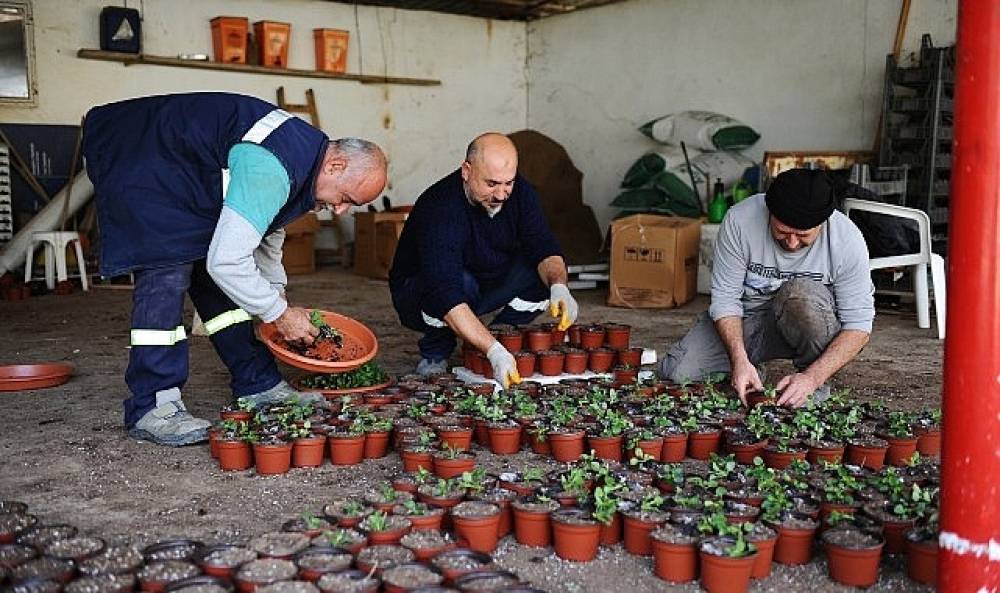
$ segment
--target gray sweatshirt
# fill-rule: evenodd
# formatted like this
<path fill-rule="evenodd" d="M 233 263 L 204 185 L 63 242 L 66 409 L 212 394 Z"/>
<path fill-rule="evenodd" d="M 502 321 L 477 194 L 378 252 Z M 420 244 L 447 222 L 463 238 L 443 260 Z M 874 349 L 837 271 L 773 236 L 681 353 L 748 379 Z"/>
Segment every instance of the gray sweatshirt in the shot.
<path fill-rule="evenodd" d="M 835 300 L 837 317 L 843 329 L 871 332 L 874 315 L 874 287 L 871 280 L 867 247 L 860 230 L 841 212 L 835 211 L 823 225 L 816 241 L 810 246 L 795 252 L 784 251 L 772 237 L 769 228 L 769 214 L 763 194 L 757 194 L 736 205 L 728 211 L 720 227 L 715 248 L 712 273 L 710 315 L 715 320 L 732 316 L 741 317 L 768 302 L 785 281 L 795 278 L 808 278 L 822 283 L 832 291 Z"/>

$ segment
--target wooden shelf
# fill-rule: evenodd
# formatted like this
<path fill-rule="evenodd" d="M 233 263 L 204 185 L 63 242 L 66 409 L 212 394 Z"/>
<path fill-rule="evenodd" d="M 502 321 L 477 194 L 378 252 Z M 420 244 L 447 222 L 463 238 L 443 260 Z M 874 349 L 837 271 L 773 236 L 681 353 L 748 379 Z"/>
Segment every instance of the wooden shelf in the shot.
<path fill-rule="evenodd" d="M 433 86 L 442 84 L 439 80 L 388 76 L 367 75 L 347 73 L 331 73 L 323 71 L 224 63 L 198 60 L 189 60 L 155 55 L 123 53 L 83 48 L 76 53 L 78 58 L 121 63 L 126 66 L 139 64 L 246 73 L 285 76 L 356 81 L 365 84 L 391 84 L 425 86 Z"/>

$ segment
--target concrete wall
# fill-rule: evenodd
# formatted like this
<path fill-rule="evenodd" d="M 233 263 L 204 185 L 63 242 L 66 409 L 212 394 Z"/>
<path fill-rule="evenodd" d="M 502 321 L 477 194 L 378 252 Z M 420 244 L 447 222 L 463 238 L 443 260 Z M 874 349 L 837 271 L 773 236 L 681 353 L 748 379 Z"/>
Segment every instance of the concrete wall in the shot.
<path fill-rule="evenodd" d="M 245 15 L 252 21 L 278 20 L 292 23 L 289 65 L 294 68 L 314 69 L 312 29 L 318 27 L 350 29 L 348 72 L 440 79 L 442 86 L 363 85 L 355 82 L 246 74 L 152 66 L 131 66 L 76 58 L 78 48 L 98 48 L 98 13 L 108 0 L 33 0 L 38 101 L 36 108 L 0 106 L 0 122 L 76 124 L 90 106 L 130 97 L 151 94 L 203 90 L 222 90 L 254 95 L 273 102 L 278 85 L 285 87 L 289 102 L 304 103 L 305 89 L 314 88 L 322 127 L 332 137 L 351 135 L 373 139 L 385 149 L 391 161 L 389 194 L 397 204 L 411 203 L 424 188 L 460 164 L 468 140 L 486 129 L 515 130 L 525 126 L 525 24 L 413 11 L 358 6 L 361 44 L 351 4 L 301 0 L 144 0 L 143 52 L 171 57 L 183 53 L 212 53 L 209 20 L 217 15 Z"/>
<path fill-rule="evenodd" d="M 584 196 L 604 226 L 617 211 L 608 205 L 617 194 L 622 176 L 634 159 L 658 145 L 634 129 L 650 119 L 678 110 L 699 109 L 718 111 L 742 120 L 762 133 L 762 139 L 746 154 L 759 160 L 765 150 L 871 149 L 880 109 L 885 56 L 891 51 L 901 0 L 634 0 L 531 23 L 528 34 L 528 124 L 563 144 L 584 174 Z M 931 32 L 936 46 L 954 43 L 956 0 L 915 0 L 911 7 L 903 54 L 919 49 L 920 33 Z"/>

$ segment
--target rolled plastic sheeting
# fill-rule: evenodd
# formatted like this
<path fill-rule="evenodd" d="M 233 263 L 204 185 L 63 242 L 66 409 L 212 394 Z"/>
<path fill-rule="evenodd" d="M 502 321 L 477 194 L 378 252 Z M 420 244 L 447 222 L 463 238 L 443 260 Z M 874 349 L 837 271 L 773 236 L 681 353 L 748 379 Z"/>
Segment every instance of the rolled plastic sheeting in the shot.
<path fill-rule="evenodd" d="M 84 169 L 71 182 L 55 195 L 43 209 L 38 212 L 13 238 L 5 247 L 0 255 L 0 274 L 7 272 L 15 273 L 23 267 L 27 248 L 30 244 L 32 233 L 36 232 L 57 230 L 62 221 L 64 205 L 68 186 L 72 188 L 69 204 L 65 206 L 67 218 L 72 215 L 90 200 L 94 192 L 94 187 Z"/>

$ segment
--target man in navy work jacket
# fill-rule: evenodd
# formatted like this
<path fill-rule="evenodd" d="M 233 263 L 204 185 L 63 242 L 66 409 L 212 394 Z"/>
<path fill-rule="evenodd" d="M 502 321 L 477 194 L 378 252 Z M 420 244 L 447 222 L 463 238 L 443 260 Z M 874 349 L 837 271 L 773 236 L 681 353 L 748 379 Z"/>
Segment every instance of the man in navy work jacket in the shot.
<path fill-rule="evenodd" d="M 329 140 L 322 132 L 270 104 L 252 97 L 220 93 L 196 93 L 139 98 L 97 107 L 88 112 L 84 126 L 84 152 L 88 174 L 95 188 L 100 236 L 100 274 L 108 277 L 132 272 L 135 284 L 131 325 L 131 347 L 125 379 L 132 396 L 125 400 L 125 422 L 131 436 L 174 447 L 205 440 L 209 422 L 189 415 L 180 395 L 188 375 L 188 348 L 182 320 L 184 297 L 187 293 L 202 318 L 213 345 L 230 372 L 233 395 L 261 404 L 297 394 L 281 377 L 272 356 L 253 334 L 252 316 L 274 324 L 286 340 L 310 342 L 316 333 L 305 309 L 289 306 L 284 295 L 286 276 L 280 260 L 285 225 L 311 210 L 326 206 L 339 213 L 378 197 L 386 182 L 386 159 L 379 147 L 359 139 Z"/>
<path fill-rule="evenodd" d="M 423 375 L 445 371 L 458 336 L 487 355 L 495 377 L 505 388 L 520 381 L 513 356 L 491 334 L 477 317 L 503 307 L 492 322 L 518 325 L 529 322 L 547 307 L 563 329 L 575 321 L 579 307 L 566 286 L 567 271 L 559 246 L 547 224 L 534 188 L 517 174 L 517 152 L 512 142 L 503 134 L 489 133 L 477 137 L 469 146 L 462 167 L 434 184 L 419 197 L 403 229 L 390 274 L 390 289 L 395 308 L 403 325 L 424 334 L 417 344 L 422 358 L 416 370 Z"/>

